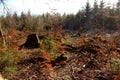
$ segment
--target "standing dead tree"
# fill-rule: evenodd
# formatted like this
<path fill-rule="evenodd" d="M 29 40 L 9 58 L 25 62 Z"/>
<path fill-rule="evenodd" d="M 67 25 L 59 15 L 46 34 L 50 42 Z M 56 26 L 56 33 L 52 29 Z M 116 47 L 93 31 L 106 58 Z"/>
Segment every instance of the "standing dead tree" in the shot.
<path fill-rule="evenodd" d="M 0 25 L 0 36 L 2 36 L 3 42 L 4 47 L 6 48 L 6 40 L 4 36 L 3 31 L 1 26 L 1 22 Z"/>
<path fill-rule="evenodd" d="M 0 0 L 0 5 L 3 5 L 3 10 L 6 10 L 7 12 L 8 9 L 5 3 L 5 0 Z"/>
<path fill-rule="evenodd" d="M 2 36 L 3 42 L 4 47 L 6 48 L 6 41 L 5 36 L 4 36 L 2 27 L 1 22 L 1 18 L 0 20 L 0 36 Z M 6 0 L 0 0 L 0 5 L 3 5 L 3 11 L 6 10 L 6 12 L 8 8 L 7 7 L 4 1 Z"/>

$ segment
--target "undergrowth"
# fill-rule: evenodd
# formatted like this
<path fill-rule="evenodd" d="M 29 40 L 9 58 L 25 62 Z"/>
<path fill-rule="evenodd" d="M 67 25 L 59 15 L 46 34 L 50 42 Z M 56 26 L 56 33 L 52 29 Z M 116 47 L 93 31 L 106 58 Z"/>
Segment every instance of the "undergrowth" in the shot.
<path fill-rule="evenodd" d="M 4 51 L 0 51 L 0 72 L 4 73 L 6 75 L 4 76 L 12 75 L 16 74 L 17 70 L 17 64 L 16 66 L 17 62 L 15 60 L 18 56 L 16 52 L 16 55 L 13 51 L 5 50 Z"/>
<path fill-rule="evenodd" d="M 107 66 L 109 68 L 113 75 L 117 74 L 117 76 L 120 72 L 120 59 L 112 58 L 108 61 Z"/>
<path fill-rule="evenodd" d="M 18 47 L 17 41 L 18 43 L 19 38 L 17 38 L 18 35 L 7 38 L 8 39 L 10 44 L 8 44 L 9 49 L 7 50 L 1 50 L 0 53 L 0 72 L 8 76 L 16 74 L 18 70 L 17 69 L 18 66 L 17 62 L 24 61 L 28 61 L 28 63 L 24 62 L 24 64 L 20 64 L 20 66 L 23 66 L 25 64 L 24 68 L 25 66 L 29 70 L 30 66 L 26 64 L 30 64 L 39 66 L 41 73 L 47 75 L 51 75 L 55 78 L 56 77 L 58 77 L 53 75 L 54 72 L 58 72 L 57 71 L 55 68 L 59 66 L 58 70 L 59 69 L 65 68 L 61 66 L 67 66 L 68 70 L 72 67 L 71 72 L 68 73 L 72 73 L 73 77 L 77 74 L 76 76 L 80 76 L 83 75 L 87 77 L 86 74 L 89 75 L 91 70 L 94 73 L 94 71 L 98 70 L 99 72 L 98 74 L 101 76 L 107 79 L 111 79 L 110 78 L 106 77 L 110 74 L 110 76 L 113 75 L 118 75 L 119 77 L 120 67 L 119 50 L 118 52 L 119 44 L 119 34 L 117 37 L 111 38 L 108 39 L 107 37 L 103 36 L 90 36 L 84 35 L 82 34 L 81 36 L 73 37 L 71 35 L 67 36 L 64 36 L 63 33 L 65 34 L 63 29 L 62 31 L 62 26 L 57 25 L 57 27 L 56 27 L 52 25 L 48 25 L 50 26 L 50 30 L 49 31 L 45 30 L 43 30 L 44 34 L 41 32 L 40 34 L 44 36 L 45 38 L 46 39 L 41 39 L 38 41 L 40 44 L 40 48 L 37 48 L 36 52 L 34 49 L 28 50 L 29 49 L 24 49 L 21 51 L 20 52 L 24 54 L 19 54 L 19 50 L 16 50 L 16 47 Z M 74 72 L 74 65 L 80 69 L 81 69 L 81 71 L 78 71 L 78 69 L 75 74 Z M 103 71 L 103 75 L 105 75 L 106 74 L 107 76 L 104 76 L 101 75 L 102 71 L 103 67 L 104 68 L 106 72 Z M 65 55 L 69 57 L 69 59 L 63 56 Z M 70 76 L 69 74 L 68 79 L 71 79 L 71 75 Z M 111 73 L 107 72 L 108 69 Z M 23 71 L 24 73 L 24 70 L 20 70 L 18 71 Z M 94 76 L 97 74 L 93 74 L 91 74 Z M 26 72 L 29 74 L 29 71 L 27 71 Z M 80 73 L 78 75 L 77 71 Z M 61 72 L 65 72 L 63 71 L 61 70 Z M 16 42 L 12 42 L 15 41 L 16 39 Z M 57 73 L 54 74 L 57 75 Z M 76 78 L 79 79 L 79 78 L 80 77 Z M 78 58 L 78 62 L 77 60 Z"/>

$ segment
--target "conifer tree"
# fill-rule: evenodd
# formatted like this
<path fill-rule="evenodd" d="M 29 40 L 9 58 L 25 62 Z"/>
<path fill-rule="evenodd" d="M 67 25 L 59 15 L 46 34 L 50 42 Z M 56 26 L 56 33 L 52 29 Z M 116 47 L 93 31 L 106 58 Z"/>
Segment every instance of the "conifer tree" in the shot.
<path fill-rule="evenodd" d="M 100 23 L 102 27 L 103 30 L 105 25 L 104 24 L 104 19 L 105 21 L 104 16 L 104 10 L 105 4 L 103 0 L 101 0 L 100 3 L 99 9 L 100 7 L 99 11 L 99 15 L 100 21 L 102 23 Z"/>
<path fill-rule="evenodd" d="M 85 11 L 86 22 L 87 21 L 91 20 L 90 19 L 91 10 L 89 0 L 87 0 Z"/>
<path fill-rule="evenodd" d="M 117 4 L 116 5 L 116 14 L 119 15 L 120 15 L 120 0 L 118 0 Z"/>
<path fill-rule="evenodd" d="M 19 24 L 19 18 L 16 12 L 15 11 L 13 15 L 12 16 L 15 29 L 16 27 L 17 29 L 20 25 Z"/>
<path fill-rule="evenodd" d="M 23 12 L 21 12 L 20 21 L 21 21 L 21 25 L 19 29 L 21 31 L 25 29 L 26 29 L 27 25 L 26 27 L 26 14 Z"/>
<path fill-rule="evenodd" d="M 97 0 L 94 0 L 94 5 L 93 12 L 96 17 L 98 13 L 98 5 Z"/>

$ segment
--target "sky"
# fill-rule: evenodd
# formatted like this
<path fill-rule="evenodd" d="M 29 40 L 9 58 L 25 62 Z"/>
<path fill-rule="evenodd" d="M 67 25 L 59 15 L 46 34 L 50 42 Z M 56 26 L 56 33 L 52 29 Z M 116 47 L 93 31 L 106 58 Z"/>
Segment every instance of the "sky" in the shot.
<path fill-rule="evenodd" d="M 31 12 L 31 14 L 35 14 L 34 15 L 46 13 L 49 12 L 47 13 L 51 13 L 53 12 L 62 14 L 67 13 L 65 14 L 69 14 L 73 13 L 71 14 L 76 14 L 78 11 L 84 7 L 85 7 L 86 3 L 87 0 L 6 0 L 6 4 L 9 10 L 8 11 L 12 13 L 15 12 L 17 12 L 19 15 L 22 11 L 26 13 L 27 13 L 29 9 Z M 112 6 L 112 4 L 117 2 L 119 0 L 104 0 L 104 2 L 108 5 L 107 3 L 110 3 Z M 0 14 L 5 14 L 3 10 L 3 7 L 0 7 Z M 89 1 L 91 5 L 91 8 L 94 2 L 94 0 L 89 0 Z M 96 0 L 98 1 L 98 5 L 101 0 Z"/>

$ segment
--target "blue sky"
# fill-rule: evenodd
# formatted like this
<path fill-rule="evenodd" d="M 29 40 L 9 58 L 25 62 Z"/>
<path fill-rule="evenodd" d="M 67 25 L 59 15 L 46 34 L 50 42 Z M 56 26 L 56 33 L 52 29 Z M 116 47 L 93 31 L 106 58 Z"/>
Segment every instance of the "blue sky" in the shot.
<path fill-rule="evenodd" d="M 22 11 L 24 12 L 28 12 L 26 11 L 30 10 L 32 14 L 40 14 L 47 13 L 45 12 L 51 13 L 51 11 L 57 12 L 62 14 L 64 13 L 71 14 L 69 13 L 74 13 L 74 14 L 78 12 L 78 10 L 85 6 L 87 0 L 6 0 L 6 3 L 8 7 L 10 12 L 12 13 L 16 11 L 19 15 Z M 104 1 L 106 4 L 109 3 L 113 4 L 114 3 L 118 1 L 119 0 L 104 0 Z M 89 0 L 89 1 L 91 4 L 92 6 L 94 1 L 95 0 Z M 0 14 L 3 14 L 2 8 L 0 8 Z M 100 1 L 101 0 L 97 0 L 99 4 Z"/>

